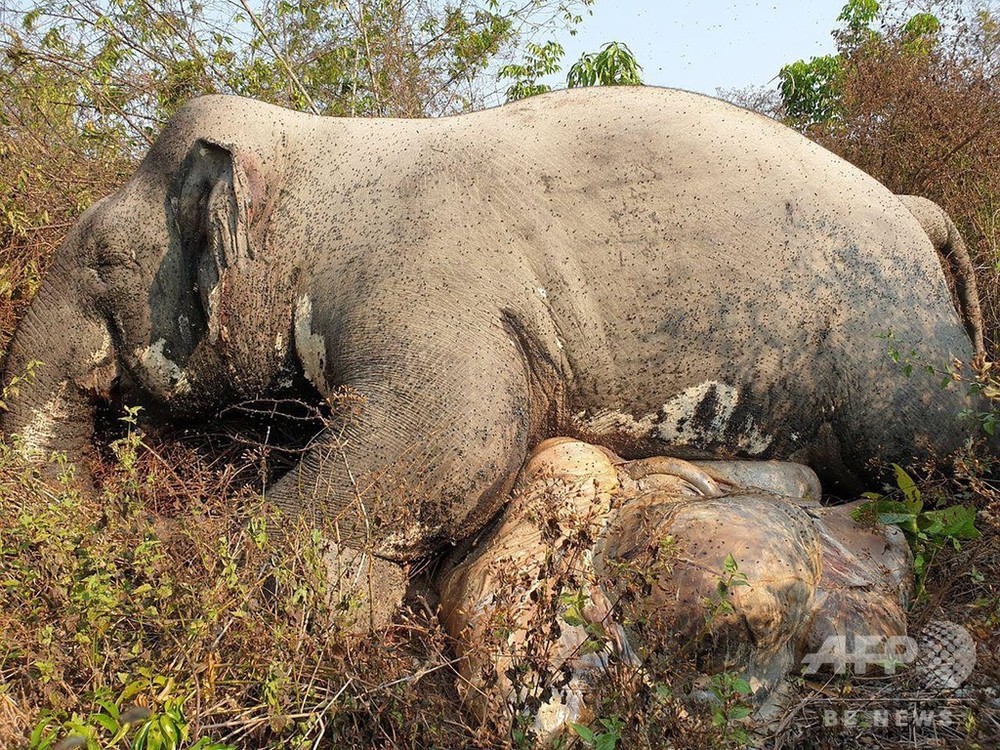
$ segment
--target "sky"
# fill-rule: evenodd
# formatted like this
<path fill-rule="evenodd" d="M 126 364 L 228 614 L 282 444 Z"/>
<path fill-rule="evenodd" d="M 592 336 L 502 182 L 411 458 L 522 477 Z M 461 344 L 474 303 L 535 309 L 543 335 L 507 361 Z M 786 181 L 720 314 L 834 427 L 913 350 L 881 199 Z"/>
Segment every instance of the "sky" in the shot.
<path fill-rule="evenodd" d="M 546 83 L 565 85 L 565 70 L 585 52 L 597 52 L 605 42 L 617 41 L 626 43 L 643 67 L 642 78 L 645 84 L 682 88 L 712 95 L 718 90 L 766 85 L 784 64 L 834 52 L 834 43 L 830 33 L 846 0 L 774 0 L 762 2 L 730 0 L 654 0 L 643 3 L 636 0 L 597 0 L 593 8 L 593 15 L 585 18 L 575 37 L 565 32 L 556 38 L 566 50 L 563 72 L 553 80 L 546 79 Z"/>

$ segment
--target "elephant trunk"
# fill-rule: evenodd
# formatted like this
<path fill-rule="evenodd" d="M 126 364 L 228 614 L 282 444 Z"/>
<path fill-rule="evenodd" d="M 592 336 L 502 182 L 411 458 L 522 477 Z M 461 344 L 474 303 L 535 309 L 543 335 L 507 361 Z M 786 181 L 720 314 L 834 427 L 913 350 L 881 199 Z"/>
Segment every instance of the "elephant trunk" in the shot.
<path fill-rule="evenodd" d="M 7 354 L 3 377 L 0 405 L 0 431 L 9 441 L 15 434 L 23 452 L 35 461 L 44 461 L 52 451 L 63 451 L 69 460 L 75 462 L 88 450 L 93 432 L 94 396 L 107 394 L 117 373 L 108 327 L 93 305 L 82 297 L 83 274 L 54 267 L 48 279 L 31 303 Z"/>

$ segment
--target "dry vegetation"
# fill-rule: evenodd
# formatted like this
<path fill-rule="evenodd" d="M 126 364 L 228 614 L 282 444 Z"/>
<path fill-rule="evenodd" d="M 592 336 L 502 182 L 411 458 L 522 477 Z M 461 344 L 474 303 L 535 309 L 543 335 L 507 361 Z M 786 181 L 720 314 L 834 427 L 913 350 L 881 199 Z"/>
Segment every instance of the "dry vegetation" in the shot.
<path fill-rule="evenodd" d="M 1000 70 L 988 72 L 957 65 L 938 65 L 932 56 L 905 55 L 890 46 L 881 46 L 873 52 L 850 60 L 844 101 L 847 114 L 843 123 L 815 134 L 816 140 L 876 177 L 895 192 L 922 195 L 938 202 L 952 215 L 966 239 L 976 267 L 991 353 L 997 351 L 1000 322 L 1000 278 L 997 268 L 1000 243 Z"/>
<path fill-rule="evenodd" d="M 0 638 L 0 746 L 21 747 L 35 731 L 34 747 L 48 747 L 75 733 L 111 747 L 119 726 L 109 706 L 148 721 L 173 716 L 193 747 L 198 739 L 245 748 L 278 747 L 506 748 L 531 746 L 524 722 L 499 711 L 480 724 L 463 709 L 455 647 L 437 620 L 432 561 L 416 563 L 407 605 L 389 628 L 362 639 L 348 630 L 355 602 L 332 597 L 316 534 L 302 527 L 277 539 L 267 531 L 273 511 L 261 501 L 260 479 L 280 458 L 217 431 L 211 441 L 175 433 L 154 441 L 127 422 L 95 463 L 104 490 L 97 499 L 79 495 L 69 478 L 44 485 L 11 447 L 0 444 Z M 907 676 L 795 680 L 789 685 L 782 712 L 756 730 L 740 721 L 751 701 L 730 674 L 701 679 L 667 635 L 640 629 L 658 679 L 623 665 L 610 668 L 591 700 L 595 731 L 618 740 L 606 748 L 739 747 L 754 739 L 774 748 L 989 746 L 1000 730 L 996 685 L 1000 683 L 1000 578 L 1000 495 L 971 458 L 951 477 L 930 472 L 922 486 L 929 501 L 973 500 L 979 507 L 984 540 L 941 552 L 930 570 L 927 599 L 913 609 L 910 628 L 916 633 L 927 619 L 963 622 L 979 643 L 978 667 L 962 692 L 936 696 Z M 922 710 L 949 711 L 950 725 L 889 727 L 868 732 L 824 727 L 823 711 L 853 709 L 909 710 L 917 700 Z M 636 569 L 632 587 L 619 579 L 623 621 L 636 620 L 644 575 Z M 550 632 L 571 606 L 555 595 L 539 616 L 537 632 Z M 546 645 L 538 643 L 513 662 L 538 679 L 544 672 Z M 691 701 L 692 688 L 711 698 Z M 579 738 L 569 738 L 569 747 L 587 747 Z M 574 584 L 555 580 L 553 592 Z"/>
<path fill-rule="evenodd" d="M 256 493 L 235 476 L 232 465 L 212 469 L 190 449 L 176 444 L 161 456 L 130 433 L 113 446 L 113 459 L 104 463 L 104 493 L 98 502 L 80 496 L 68 485 L 43 487 L 7 448 L 0 457 L 4 588 L 0 618 L 5 653 L 0 672 L 0 745 L 20 747 L 35 728 L 38 746 L 50 746 L 76 728 L 107 746 L 113 735 L 94 715 L 110 715 L 108 704 L 144 707 L 158 717 L 172 709 L 182 711 L 190 737 L 208 736 L 242 747 L 306 747 L 329 731 L 347 746 L 424 747 L 456 746 L 456 730 L 449 721 L 448 647 L 425 613 L 405 617 L 381 638 L 349 639 L 342 629 L 348 610 L 331 603 L 315 536 L 308 530 L 288 534 L 282 544 L 268 538 L 266 513 Z"/>

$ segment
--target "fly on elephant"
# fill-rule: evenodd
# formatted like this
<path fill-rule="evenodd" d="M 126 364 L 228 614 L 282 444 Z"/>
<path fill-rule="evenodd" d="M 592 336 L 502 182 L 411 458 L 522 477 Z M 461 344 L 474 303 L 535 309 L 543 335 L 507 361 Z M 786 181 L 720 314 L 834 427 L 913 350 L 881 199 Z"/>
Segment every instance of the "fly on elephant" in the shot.
<path fill-rule="evenodd" d="M 5 383 L 41 362 L 0 417 L 0 429 L 37 457 L 62 449 L 83 473 L 94 436 L 95 407 L 125 379 L 171 419 L 191 417 L 307 383 L 330 401 L 349 389 L 363 405 L 350 419 L 332 422 L 292 469 L 266 490 L 280 509 L 335 532 L 342 551 L 365 548 L 386 567 L 438 552 L 480 530 L 500 511 L 529 452 L 545 439 L 562 434 L 605 447 L 626 460 L 663 454 L 682 459 L 781 459 L 809 465 L 830 490 L 847 494 L 872 485 L 882 465 L 949 453 L 975 433 L 959 414 L 978 405 L 966 388 L 904 369 L 887 354 L 887 342 L 941 369 L 972 359 L 982 345 L 976 291 L 961 240 L 947 216 L 919 198 L 902 200 L 870 177 L 776 121 L 711 98 L 652 86 L 559 91 L 482 112 L 430 120 L 322 118 L 236 97 L 212 96 L 191 101 L 170 120 L 129 183 L 88 210 L 72 229 L 16 332 L 5 365 Z"/>

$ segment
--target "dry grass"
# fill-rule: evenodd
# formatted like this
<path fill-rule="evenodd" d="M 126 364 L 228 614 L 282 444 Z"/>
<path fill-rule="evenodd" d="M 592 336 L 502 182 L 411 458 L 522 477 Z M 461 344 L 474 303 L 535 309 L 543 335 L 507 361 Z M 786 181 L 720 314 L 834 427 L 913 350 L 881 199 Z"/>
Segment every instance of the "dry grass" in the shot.
<path fill-rule="evenodd" d="M 0 667 L 0 745 L 18 748 L 40 723 L 66 731 L 75 714 L 85 723 L 105 699 L 147 707 L 156 714 L 181 704 L 192 738 L 208 737 L 240 747 L 315 747 L 320 742 L 349 747 L 465 747 L 502 748 L 530 746 L 518 722 L 498 716 L 482 725 L 471 720 L 461 706 L 454 646 L 438 622 L 430 565 L 420 563 L 407 605 L 389 628 L 363 639 L 346 630 L 350 603 L 331 603 L 316 535 L 303 527 L 277 541 L 265 533 L 272 511 L 260 503 L 261 451 L 243 442 L 223 444 L 222 429 L 212 441 L 197 442 L 182 434 L 142 440 L 128 430 L 106 450 L 97 469 L 105 487 L 99 499 L 82 497 L 68 483 L 44 485 L 10 448 L 0 443 L 0 641 L 5 645 Z M 1000 708 L 983 689 L 1000 684 L 1000 491 L 991 481 L 959 471 L 956 477 L 933 473 L 924 484 L 926 498 L 973 500 L 978 505 L 983 539 L 942 555 L 931 569 L 927 600 L 912 610 L 911 630 L 930 619 L 947 619 L 964 624 L 979 642 L 979 662 L 966 694 L 944 698 L 907 693 L 906 678 L 835 678 L 822 682 L 794 681 L 784 714 L 759 731 L 764 746 L 802 748 L 984 746 L 1000 729 Z M 689 664 L 657 664 L 658 683 L 626 666 L 611 667 L 591 700 L 595 715 L 620 727 L 619 747 L 739 747 L 742 725 L 713 722 L 713 705 L 684 697 L 695 687 L 705 688 Z M 920 698 L 924 707 L 947 708 L 956 721 L 948 726 L 832 730 L 823 724 L 824 710 L 909 708 Z M 555 603 L 547 615 L 561 616 Z"/>
<path fill-rule="evenodd" d="M 961 467 L 950 478 L 934 472 L 922 485 L 926 499 L 932 503 L 972 502 L 978 509 L 977 526 L 983 535 L 980 540 L 964 543 L 960 551 L 945 547 L 929 570 L 926 599 L 916 603 L 908 615 L 908 633 L 917 634 L 930 622 L 944 620 L 960 624 L 972 634 L 977 644 L 975 669 L 962 688 L 944 695 L 927 690 L 912 674 L 904 670 L 891 677 L 874 671 L 864 676 L 833 676 L 826 680 L 796 680 L 782 714 L 762 730 L 767 747 L 818 750 L 865 748 L 993 748 L 1000 739 L 1000 542 L 1000 485 L 979 476 L 963 476 Z M 843 725 L 850 711 L 857 711 L 855 726 Z M 886 726 L 864 726 L 868 723 L 884 721 Z"/>
<path fill-rule="evenodd" d="M 172 706 L 181 706 L 192 738 L 207 737 L 242 748 L 316 746 L 320 741 L 360 748 L 530 747 L 509 714 L 479 725 L 465 712 L 455 683 L 459 676 L 454 647 L 437 619 L 430 561 L 415 564 L 408 602 L 389 628 L 362 638 L 349 630 L 352 603 L 331 600 L 317 533 L 301 526 L 275 540 L 266 531 L 274 512 L 259 501 L 260 451 L 241 442 L 223 446 L 176 435 L 154 442 L 132 428 L 107 447 L 95 468 L 104 489 L 98 499 L 79 494 L 70 479 L 46 485 L 10 446 L 0 442 L 0 641 L 6 645 L 0 664 L 0 746 L 18 747 L 38 726 L 57 739 L 89 726 L 97 739 L 110 740 L 93 719 L 104 701 L 146 707 L 157 717 Z M 712 726 L 708 706 L 683 706 L 682 700 L 643 683 L 633 669 L 611 669 L 599 697 L 600 717 L 626 722 L 623 740 L 641 747 L 659 747 L 666 736 L 688 737 L 679 747 L 723 746 L 724 732 Z"/>
<path fill-rule="evenodd" d="M 69 483 L 45 486 L 8 446 L 0 451 L 0 537 L 3 541 L 0 640 L 5 646 L 0 668 L 0 745 L 19 747 L 38 724 L 48 722 L 54 728 L 99 710 L 99 699 L 133 703 L 155 710 L 181 703 L 194 738 L 203 734 L 240 747 L 302 747 L 332 733 L 348 746 L 437 747 L 464 745 L 467 735 L 455 718 L 452 660 L 441 629 L 423 607 L 405 611 L 390 629 L 362 640 L 344 630 L 350 613 L 329 598 L 317 537 L 307 529 L 283 535 L 280 544 L 266 534 L 269 513 L 252 487 L 234 480 L 256 469 L 250 463 L 213 465 L 187 446 L 163 443 L 154 449 L 127 437 L 113 448 L 118 460 L 100 467 L 105 489 L 99 500 L 79 495 Z"/>

